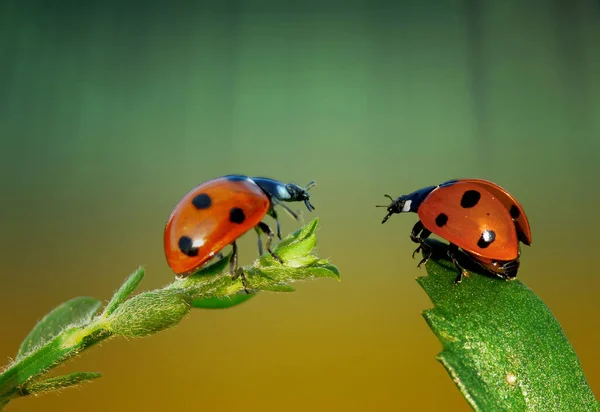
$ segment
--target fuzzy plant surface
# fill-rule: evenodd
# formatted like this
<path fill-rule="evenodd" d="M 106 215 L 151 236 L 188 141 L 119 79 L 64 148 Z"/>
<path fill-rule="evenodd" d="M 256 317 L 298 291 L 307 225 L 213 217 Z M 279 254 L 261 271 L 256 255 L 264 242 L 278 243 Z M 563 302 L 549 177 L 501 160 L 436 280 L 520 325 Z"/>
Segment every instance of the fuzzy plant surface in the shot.
<path fill-rule="evenodd" d="M 228 273 L 229 255 L 187 278 L 178 279 L 161 289 L 147 291 L 131 296 L 144 277 L 144 270 L 140 268 L 130 275 L 104 308 L 101 301 L 92 297 L 78 297 L 61 304 L 40 320 L 23 342 L 13 363 L 7 366 L 0 375 L 0 409 L 16 398 L 50 392 L 77 385 L 101 377 L 97 372 L 82 372 L 59 376 L 48 377 L 48 372 L 88 348 L 106 339 L 117 336 L 130 338 L 147 336 L 177 325 L 193 308 L 210 309 L 220 309 L 232 307 L 254 297 L 260 291 L 292 292 L 292 282 L 318 278 L 340 278 L 338 269 L 327 260 L 319 258 L 314 252 L 318 219 L 314 220 L 281 241 L 273 250 L 283 259 L 284 265 L 276 261 L 268 254 L 263 255 L 250 266 L 244 268 L 250 292 L 246 293 L 240 279 L 232 281 Z"/>
<path fill-rule="evenodd" d="M 442 344 L 443 350 L 437 357 L 469 404 L 476 411 L 600 411 L 600 406 L 589 386 L 577 356 L 558 322 L 544 303 L 536 294 L 519 280 L 506 281 L 473 272 L 459 284 L 454 284 L 457 273 L 453 264 L 445 258 L 445 244 L 431 240 L 431 244 L 436 252 L 426 265 L 428 275 L 417 279 L 434 304 L 434 308 L 423 311 L 423 317 Z"/>

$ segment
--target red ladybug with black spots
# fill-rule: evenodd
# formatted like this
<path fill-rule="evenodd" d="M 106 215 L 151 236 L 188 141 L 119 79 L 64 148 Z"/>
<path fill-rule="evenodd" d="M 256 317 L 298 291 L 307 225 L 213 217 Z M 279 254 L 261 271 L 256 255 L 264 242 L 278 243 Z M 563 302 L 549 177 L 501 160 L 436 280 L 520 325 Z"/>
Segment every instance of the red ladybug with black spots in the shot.
<path fill-rule="evenodd" d="M 164 233 L 164 248 L 167 262 L 177 276 L 188 276 L 196 271 L 228 245 L 232 245 L 232 256 L 230 262 L 230 274 L 234 280 L 241 276 L 245 289 L 247 281 L 238 265 L 236 240 L 251 229 L 255 229 L 258 235 L 259 254 L 263 255 L 263 246 L 260 236 L 261 232 L 267 236 L 266 249 L 277 262 L 284 263 L 271 249 L 271 245 L 274 235 L 272 229 L 262 220 L 267 214 L 275 219 L 277 236 L 281 240 L 281 231 L 277 213 L 274 206 L 278 205 L 298 220 L 298 215 L 282 202 L 303 201 L 309 211 L 315 210 L 310 201 L 309 190 L 317 184 L 313 181 L 303 188 L 293 183 L 285 184 L 276 180 L 260 177 L 250 177 L 242 175 L 227 175 L 203 183 L 193 189 L 181 199 L 172 212 L 167 222 Z"/>
<path fill-rule="evenodd" d="M 392 203 L 386 206 L 388 214 L 383 218 L 383 224 L 394 214 L 406 212 L 416 212 L 420 219 L 414 226 L 410 235 L 412 241 L 419 244 L 413 255 L 423 249 L 424 257 L 419 263 L 419 267 L 428 260 L 432 252 L 431 247 L 424 240 L 433 233 L 449 241 L 448 255 L 460 273 L 454 283 L 460 283 L 466 271 L 459 264 L 456 257 L 460 247 L 471 259 L 488 272 L 507 280 L 515 279 L 519 267 L 520 247 L 519 242 L 531 245 L 531 232 L 527 217 L 522 207 L 514 197 L 503 188 L 492 182 L 481 179 L 458 179 L 448 181 L 437 186 L 430 186 L 394 199 L 388 195 Z"/>

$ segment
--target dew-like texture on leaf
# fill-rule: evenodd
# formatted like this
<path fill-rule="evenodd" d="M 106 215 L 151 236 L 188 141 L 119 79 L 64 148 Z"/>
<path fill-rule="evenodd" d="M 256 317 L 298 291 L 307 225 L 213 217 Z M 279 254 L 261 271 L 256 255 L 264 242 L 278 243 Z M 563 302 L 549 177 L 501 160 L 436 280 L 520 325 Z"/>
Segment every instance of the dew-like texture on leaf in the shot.
<path fill-rule="evenodd" d="M 507 281 L 473 273 L 458 285 L 452 284 L 458 273 L 448 260 L 431 260 L 427 264 L 428 275 L 417 279 L 434 304 L 434 308 L 423 312 L 423 316 L 443 345 L 443 349 L 437 358 L 444 366 L 471 406 L 478 411 L 599 411 L 600 407 L 587 382 L 577 356 L 559 324 L 542 300 L 519 280 Z"/>
<path fill-rule="evenodd" d="M 32 350 L 44 344 L 59 334 L 64 329 L 68 326 L 75 325 L 80 325 L 90 321 L 94 315 L 96 315 L 102 305 L 102 302 L 92 297 L 77 297 L 66 302 L 55 308 L 42 319 L 36 325 L 22 343 L 17 355 L 16 360 L 18 360 Z"/>

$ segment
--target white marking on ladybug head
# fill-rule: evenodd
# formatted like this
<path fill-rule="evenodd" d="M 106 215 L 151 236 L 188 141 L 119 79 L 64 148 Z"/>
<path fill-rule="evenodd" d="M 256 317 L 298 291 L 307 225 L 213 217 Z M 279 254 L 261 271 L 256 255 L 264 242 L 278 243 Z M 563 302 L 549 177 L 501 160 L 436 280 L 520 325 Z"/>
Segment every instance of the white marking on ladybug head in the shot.
<path fill-rule="evenodd" d="M 290 193 L 284 185 L 277 185 L 277 197 L 282 200 L 290 199 L 291 197 Z"/>
<path fill-rule="evenodd" d="M 195 248 L 199 248 L 204 245 L 205 241 L 203 238 L 199 238 L 194 240 L 192 246 Z"/>
<path fill-rule="evenodd" d="M 412 201 L 413 200 L 406 200 L 403 206 L 402 211 L 403 212 L 410 212 Z"/>

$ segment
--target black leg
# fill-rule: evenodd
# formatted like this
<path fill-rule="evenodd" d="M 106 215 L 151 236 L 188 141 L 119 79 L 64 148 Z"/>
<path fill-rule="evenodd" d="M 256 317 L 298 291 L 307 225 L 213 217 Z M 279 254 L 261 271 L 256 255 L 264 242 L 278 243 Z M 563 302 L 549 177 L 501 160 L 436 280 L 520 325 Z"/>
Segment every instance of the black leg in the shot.
<path fill-rule="evenodd" d="M 271 244 L 275 236 L 272 230 L 267 224 L 263 222 L 259 222 L 257 226 L 266 236 L 267 234 L 266 248 L 269 253 L 274 259 L 283 264 L 283 260 L 277 255 L 273 252 L 271 248 Z"/>
<path fill-rule="evenodd" d="M 296 220 L 300 220 L 300 216 L 293 210 L 283 203 L 282 202 L 278 202 L 276 203 L 280 206 L 289 214 Z"/>
<path fill-rule="evenodd" d="M 277 212 L 273 209 L 271 213 L 271 216 L 275 219 L 276 223 L 276 232 L 278 239 L 282 239 L 280 223 L 278 219 L 278 217 Z"/>
<path fill-rule="evenodd" d="M 459 252 L 459 247 L 451 243 L 450 243 L 448 248 L 447 255 L 452 261 L 459 273 L 454 282 L 455 284 L 459 284 L 462 280 L 464 276 L 468 277 L 468 273 L 459 263 L 456 256 Z"/>
<path fill-rule="evenodd" d="M 425 228 L 421 221 L 418 221 L 414 226 L 411 232 L 410 237 L 412 241 L 419 244 L 416 250 L 413 252 L 412 257 L 414 258 L 417 253 L 423 251 L 423 257 L 417 266 L 419 268 L 429 260 L 432 254 L 432 247 L 424 241 L 432 234 L 429 230 Z"/>
<path fill-rule="evenodd" d="M 421 240 L 419 238 L 419 234 L 425 229 L 424 226 L 420 220 L 414 225 L 414 226 L 410 234 L 410 237 L 413 242 L 421 244 Z"/>
<path fill-rule="evenodd" d="M 247 280 L 244 274 L 243 269 L 238 267 L 238 256 L 237 243 L 234 241 L 232 244 L 232 255 L 230 261 L 230 270 L 231 280 L 235 280 L 239 277 L 241 278 L 242 284 L 246 293 L 249 294 Z"/>
<path fill-rule="evenodd" d="M 262 256 L 263 252 L 264 252 L 263 248 L 263 244 L 260 235 L 261 235 L 261 231 L 257 226 L 254 228 L 257 234 L 257 238 L 258 252 L 259 256 Z"/>

